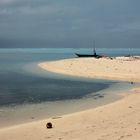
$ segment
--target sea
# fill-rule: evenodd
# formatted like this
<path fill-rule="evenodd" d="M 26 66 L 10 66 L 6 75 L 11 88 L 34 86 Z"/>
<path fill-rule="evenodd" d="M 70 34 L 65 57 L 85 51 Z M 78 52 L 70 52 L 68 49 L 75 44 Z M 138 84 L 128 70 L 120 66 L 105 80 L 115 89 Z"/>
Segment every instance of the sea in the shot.
<path fill-rule="evenodd" d="M 98 79 L 91 79 L 79 77 L 70 76 L 59 74 L 49 72 L 38 67 L 39 63 L 47 61 L 53 61 L 62 59 L 77 58 L 76 53 L 84 53 L 91 54 L 93 50 L 92 48 L 5 48 L 7 49 L 1 48 L 0 51 L 0 127 L 4 127 L 33 121 L 56 116 L 60 116 L 65 114 L 72 113 L 83 110 L 88 109 L 109 103 L 119 99 L 123 96 L 117 93 L 123 93 L 132 88 L 139 86 L 139 83 L 131 84 L 128 82 Z M 127 48 L 112 49 L 100 48 L 96 50 L 97 54 L 101 54 L 107 56 L 117 56 L 136 55 L 140 55 L 140 49 L 133 48 Z"/>

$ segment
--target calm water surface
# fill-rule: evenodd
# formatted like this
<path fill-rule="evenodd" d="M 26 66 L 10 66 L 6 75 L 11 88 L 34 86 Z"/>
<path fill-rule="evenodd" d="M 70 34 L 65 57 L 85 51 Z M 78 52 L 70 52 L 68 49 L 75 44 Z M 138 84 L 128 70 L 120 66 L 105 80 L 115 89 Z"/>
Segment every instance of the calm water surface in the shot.
<path fill-rule="evenodd" d="M 60 100 L 75 99 L 81 98 L 93 92 L 97 92 L 98 91 L 109 87 L 114 82 L 102 81 L 98 81 L 94 80 L 91 82 L 86 81 L 82 80 L 71 80 L 68 78 L 61 78 L 63 77 L 57 78 L 45 75 L 45 73 L 44 72 L 44 76 L 39 75 L 39 70 L 35 71 L 37 64 L 41 61 L 55 60 L 59 59 L 75 57 L 74 52 L 80 50 L 70 49 L 0 49 L 0 106 L 22 104 L 31 103 Z M 25 69 L 26 66 L 26 71 Z"/>
<path fill-rule="evenodd" d="M 74 108 L 79 109 L 81 105 L 84 109 L 84 102 L 87 100 L 89 104 L 88 98 L 92 104 L 94 101 L 90 99 L 98 100 L 96 99 L 103 99 L 105 95 L 99 93 L 104 93 L 101 91 L 105 91 L 109 93 L 109 89 L 115 89 L 119 90 L 131 88 L 130 83 L 124 82 L 113 81 L 101 80 L 94 80 L 82 78 L 78 78 L 53 74 L 42 69 L 37 66 L 38 63 L 44 61 L 49 61 L 77 57 L 73 54 L 76 52 L 87 53 L 91 53 L 91 49 L 80 49 L 66 48 L 68 49 L 61 48 L 53 49 L 49 48 L 47 49 L 43 48 L 39 49 L 32 49 L 29 48 L 25 49 L 0 49 L 0 121 L 6 121 L 10 119 L 11 122 L 16 118 L 20 116 L 19 113 L 28 118 L 29 116 L 29 112 L 34 112 L 30 116 L 34 115 L 38 116 L 34 113 L 44 107 L 46 107 L 41 111 L 47 110 L 47 114 L 52 114 L 50 109 L 59 107 L 63 110 L 67 110 L 61 108 L 67 104 L 67 109 L 68 108 L 73 107 L 71 101 L 80 101 L 80 98 L 83 104 L 77 102 L 73 102 Z M 99 53 L 107 55 L 114 56 L 130 54 L 130 52 L 135 55 L 140 54 L 140 50 L 138 49 L 124 49 L 115 51 L 106 49 L 98 49 Z M 38 115 L 42 113 L 38 111 Z M 70 104 L 65 103 L 69 101 Z M 57 101 L 60 104 L 56 104 Z M 33 106 L 37 104 L 39 106 Z M 53 109 L 57 112 L 57 109 Z M 36 108 L 35 110 L 32 108 Z"/>

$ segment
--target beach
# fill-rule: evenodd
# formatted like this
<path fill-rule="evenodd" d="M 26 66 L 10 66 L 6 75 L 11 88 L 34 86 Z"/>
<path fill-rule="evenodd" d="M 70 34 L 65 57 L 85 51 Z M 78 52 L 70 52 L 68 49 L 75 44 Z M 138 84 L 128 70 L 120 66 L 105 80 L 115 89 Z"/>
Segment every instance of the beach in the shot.
<path fill-rule="evenodd" d="M 3 140 L 16 140 L 14 139 L 23 140 L 31 140 L 29 139 L 39 140 L 37 139 L 43 140 L 47 139 L 52 140 L 92 140 L 90 139 L 99 140 L 139 140 L 140 136 L 140 88 L 136 88 L 131 90 L 126 93 L 121 93 L 124 97 L 118 101 L 92 109 L 87 110 L 66 115 L 52 117 L 48 119 L 44 119 L 42 120 L 29 123 L 25 123 L 0 129 L 0 138 Z M 140 59 L 131 59 L 117 58 L 113 59 L 104 58 L 100 59 L 88 58 L 82 58 L 78 59 L 74 58 L 75 59 L 68 59 L 56 61 L 39 63 L 39 67 L 40 67 L 48 71 L 63 74 L 74 76 L 84 77 L 89 78 L 94 78 L 116 80 L 130 81 L 132 85 L 135 82 L 140 82 Z M 46 122 L 51 122 L 54 127 L 51 129 L 46 129 Z"/>
<path fill-rule="evenodd" d="M 45 70 L 57 73 L 75 76 L 91 78 L 106 79 L 115 80 L 132 81 L 136 82 L 140 81 L 140 58 L 136 59 L 133 60 L 133 58 L 125 57 L 117 57 L 114 59 L 104 58 L 100 59 L 92 58 L 81 58 L 75 59 L 77 58 L 72 59 L 68 59 L 57 61 L 40 63 L 39 66 Z"/>
<path fill-rule="evenodd" d="M 140 89 L 134 89 L 127 94 L 127 96 L 121 100 L 110 104 L 93 109 L 68 115 L 63 116 L 59 116 L 52 118 L 25 124 L 23 124 L 11 127 L 0 129 L 0 138 L 3 140 L 31 140 L 29 139 L 39 140 L 37 139 L 43 140 L 47 139 L 52 140 L 62 140 L 60 139 L 69 140 L 88 140 L 92 139 L 97 140 L 122 140 L 120 139 L 129 140 L 139 140 L 140 136 L 140 117 L 139 119 L 140 113 Z M 46 123 L 51 121 L 53 125 L 53 129 L 47 129 L 46 127 Z"/>

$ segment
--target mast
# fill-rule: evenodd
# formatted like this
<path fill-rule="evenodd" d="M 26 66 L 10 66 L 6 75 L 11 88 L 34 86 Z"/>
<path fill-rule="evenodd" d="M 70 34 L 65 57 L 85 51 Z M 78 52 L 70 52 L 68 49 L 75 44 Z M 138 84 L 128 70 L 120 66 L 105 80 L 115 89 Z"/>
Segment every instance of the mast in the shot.
<path fill-rule="evenodd" d="M 94 42 L 94 51 L 93 49 L 94 56 L 97 56 L 95 48 L 95 39 Z"/>

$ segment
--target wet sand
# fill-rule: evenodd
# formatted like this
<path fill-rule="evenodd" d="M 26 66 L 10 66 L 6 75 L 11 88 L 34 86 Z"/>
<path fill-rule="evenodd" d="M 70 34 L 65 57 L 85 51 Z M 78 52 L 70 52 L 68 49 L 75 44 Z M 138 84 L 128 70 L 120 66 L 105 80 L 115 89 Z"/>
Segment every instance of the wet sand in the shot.
<path fill-rule="evenodd" d="M 63 116 L 58 116 L 48 119 L 24 124 L 6 128 L 2 129 L 0 129 L 0 136 L 2 140 L 16 140 L 14 139 L 23 140 L 28 140 L 32 139 L 36 140 L 40 139 L 43 140 L 47 139 L 52 140 L 58 140 L 62 139 L 69 140 L 86 140 L 84 139 L 90 140 L 92 139 L 97 140 L 101 139 L 108 140 L 118 140 L 122 139 L 127 140 L 139 140 L 140 136 L 140 117 L 139 119 L 140 113 L 140 89 L 135 89 L 126 94 L 128 95 L 126 95 L 123 99 L 113 103 L 93 109 Z M 53 125 L 53 129 L 47 129 L 46 127 L 46 123 L 50 121 Z"/>

